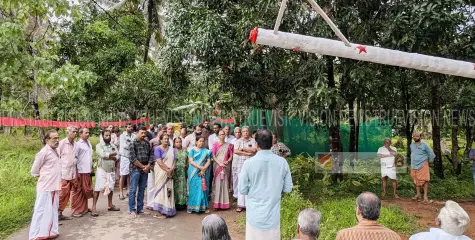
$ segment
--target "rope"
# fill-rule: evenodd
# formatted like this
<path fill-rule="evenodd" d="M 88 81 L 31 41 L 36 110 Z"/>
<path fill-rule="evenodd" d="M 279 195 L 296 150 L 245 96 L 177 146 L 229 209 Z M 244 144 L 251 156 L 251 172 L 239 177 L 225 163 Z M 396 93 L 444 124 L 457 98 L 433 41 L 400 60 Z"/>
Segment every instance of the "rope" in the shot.
<path fill-rule="evenodd" d="M 340 39 L 340 40 L 344 42 L 344 43 L 347 47 L 351 47 L 351 44 L 341 32 L 338 28 L 331 20 L 327 15 L 321 8 L 314 0 L 308 0 L 312 7 L 317 13 L 323 17 L 323 18 L 335 33 Z"/>
<path fill-rule="evenodd" d="M 277 34 L 279 28 L 281 23 L 284 12 L 286 8 L 286 4 L 287 0 L 282 0 L 279 11 L 276 22 L 274 28 L 274 34 Z"/>

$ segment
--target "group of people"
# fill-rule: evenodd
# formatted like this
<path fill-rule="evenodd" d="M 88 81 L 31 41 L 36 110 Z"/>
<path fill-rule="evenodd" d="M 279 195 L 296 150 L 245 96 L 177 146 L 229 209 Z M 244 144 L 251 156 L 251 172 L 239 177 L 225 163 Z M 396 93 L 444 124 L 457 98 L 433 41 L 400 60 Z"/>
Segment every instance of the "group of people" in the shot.
<path fill-rule="evenodd" d="M 222 129 L 220 124 L 213 124 L 213 135 L 206 122 L 195 126 L 192 133 L 188 135 L 185 127 L 180 123 L 176 132 L 172 123 L 162 126 L 134 126 L 127 124 L 123 133 L 111 126 L 102 130 L 99 142 L 95 148 L 98 158 L 96 171 L 93 167 L 93 148 L 89 139 L 90 132 L 88 128 L 67 127 L 67 137 L 59 142 L 58 132 L 54 130 L 48 131 L 45 136 L 46 144 L 36 156 L 31 172 L 33 176 L 39 177 L 37 185 L 37 197 L 30 232 L 30 239 L 45 238 L 53 238 L 58 235 L 58 220 L 69 220 L 73 217 L 80 217 L 88 213 L 95 217 L 99 215 L 96 206 L 101 193 L 108 196 L 108 211 L 121 211 L 113 203 L 113 194 L 115 185 L 119 180 L 119 200 L 128 199 L 129 214 L 133 217 L 142 214 L 149 214 L 144 208 L 157 212 L 156 217 L 173 217 L 178 209 L 186 209 L 188 213 L 197 212 L 209 212 L 210 204 L 215 210 L 231 208 L 231 195 L 237 199 L 238 205 L 236 211 L 240 212 L 249 205 L 258 204 L 255 199 L 249 199 L 250 192 L 255 191 L 249 188 L 249 180 L 246 175 L 254 169 L 245 170 L 244 177 L 240 177 L 245 161 L 256 155 L 259 148 L 255 139 L 250 137 L 250 127 L 236 127 L 232 136 L 228 125 Z M 290 156 L 290 151 L 284 144 L 277 142 L 276 136 L 269 132 L 268 154 L 276 153 L 285 157 Z M 282 165 L 280 171 L 288 171 L 286 191 L 290 191 L 291 183 L 289 168 Z M 62 214 L 69 201 L 71 209 L 71 217 Z M 90 198 L 94 199 L 89 209 L 88 202 Z M 97 177 L 93 187 L 92 180 L 93 176 Z M 147 199 L 144 203 L 145 191 L 147 191 Z M 79 141 L 74 140 L 79 133 Z M 280 201 L 281 188 L 278 195 Z M 284 159 L 281 163 L 288 164 Z M 261 189 L 267 188 L 264 184 Z"/>
<path fill-rule="evenodd" d="M 111 126 L 103 130 L 96 148 L 98 159 L 96 172 L 93 168 L 93 149 L 89 140 L 89 128 L 67 127 L 67 137 L 60 141 L 58 132 L 51 130 L 45 133 L 45 145 L 36 156 L 30 173 L 38 178 L 36 200 L 29 235 L 29 239 L 49 239 L 59 237 L 58 220 L 72 219 L 62 214 L 69 200 L 72 217 L 80 217 L 90 212 L 92 216 L 98 216 L 96 205 L 101 192 L 108 196 L 108 211 L 121 211 L 113 203 L 113 193 L 116 180 L 116 170 L 119 169 L 119 200 L 128 197 L 128 211 L 132 217 L 142 214 L 151 214 L 143 208 L 155 211 L 157 217 L 172 217 L 180 209 L 186 209 L 188 213 L 197 212 L 209 212 L 209 204 L 215 209 L 230 209 L 230 195 L 237 197 L 238 213 L 246 208 L 246 239 L 280 239 L 280 207 L 282 194 L 292 191 L 292 179 L 289 166 L 285 158 L 291 154 L 289 149 L 277 142 L 276 135 L 267 130 L 259 130 L 252 139 L 249 127 L 236 127 L 232 136 L 229 127 L 222 129 L 219 124 L 213 124 L 213 135 L 205 124 L 196 126 L 189 136 L 181 123 L 175 132 L 173 124 L 147 128 L 143 126 L 134 127 L 129 123 L 122 134 Z M 400 239 L 396 233 L 378 224 L 381 202 L 375 194 L 365 192 L 357 198 L 356 205 L 357 227 L 341 230 L 336 239 Z M 432 229 L 427 233 L 416 234 L 411 239 L 465 239 L 461 237 L 470 222 L 468 215 L 456 202 L 448 201 L 440 213 L 436 223 L 441 229 Z M 420 198 L 420 187 L 424 186 L 424 201 L 428 201 L 428 163 L 434 156 L 427 144 L 420 142 L 420 133 L 413 136 L 411 173 L 417 188 L 416 200 Z M 298 215 L 298 235 L 300 239 L 317 239 L 319 235 L 320 212 L 307 208 Z M 394 157 L 397 153 L 386 139 L 384 147 L 377 152 L 382 161 L 382 177 L 396 180 Z M 203 234 L 222 234 L 212 231 L 204 226 L 206 222 L 221 223 L 214 216 L 203 220 Z M 128 177 L 128 196 L 124 195 L 123 187 Z M 89 209 L 87 201 L 93 197 L 93 205 Z M 92 178 L 95 174 L 96 180 L 93 190 Z M 397 182 L 393 187 L 396 198 Z M 147 190 L 147 203 L 143 202 Z M 79 132 L 79 141 L 74 141 Z"/>

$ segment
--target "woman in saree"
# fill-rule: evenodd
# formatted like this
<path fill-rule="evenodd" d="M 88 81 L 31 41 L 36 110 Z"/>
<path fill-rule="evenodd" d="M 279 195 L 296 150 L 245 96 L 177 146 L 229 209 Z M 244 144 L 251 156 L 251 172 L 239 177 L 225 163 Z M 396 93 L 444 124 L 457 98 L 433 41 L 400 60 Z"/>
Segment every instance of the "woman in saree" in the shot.
<path fill-rule="evenodd" d="M 214 209 L 229 209 L 230 207 L 229 189 L 231 185 L 230 183 L 231 169 L 231 164 L 233 157 L 233 152 L 234 146 L 231 144 L 225 142 L 226 136 L 222 129 L 218 134 L 219 142 L 216 142 L 212 147 L 212 158 L 214 162 L 213 167 L 213 175 L 214 173 L 212 192 L 213 205 Z"/>
<path fill-rule="evenodd" d="M 154 152 L 156 163 L 154 168 L 155 178 L 155 187 L 156 191 L 155 194 L 153 210 L 159 212 L 167 217 L 173 217 L 176 213 L 174 195 L 174 187 L 173 174 L 176 164 L 176 160 L 175 162 L 177 151 L 171 146 L 169 146 L 169 138 L 167 134 L 163 134 L 159 137 L 160 141 L 160 147 L 155 148 Z"/>
<path fill-rule="evenodd" d="M 211 151 L 205 148 L 204 149 L 205 138 L 202 136 L 196 136 L 196 146 L 189 150 L 188 159 L 189 164 L 188 171 L 188 184 L 189 196 L 187 210 L 188 213 L 197 212 L 197 213 L 202 212 L 209 213 L 208 206 L 208 200 L 209 192 L 208 185 L 210 173 L 207 168 L 210 166 Z"/>
<path fill-rule="evenodd" d="M 186 181 L 187 173 L 186 171 L 188 163 L 188 151 L 182 147 L 182 139 L 178 136 L 174 141 L 174 146 L 177 152 L 176 157 L 176 167 L 173 174 L 175 201 L 175 206 L 177 210 L 181 210 L 186 209 L 187 201 L 187 179 Z"/>

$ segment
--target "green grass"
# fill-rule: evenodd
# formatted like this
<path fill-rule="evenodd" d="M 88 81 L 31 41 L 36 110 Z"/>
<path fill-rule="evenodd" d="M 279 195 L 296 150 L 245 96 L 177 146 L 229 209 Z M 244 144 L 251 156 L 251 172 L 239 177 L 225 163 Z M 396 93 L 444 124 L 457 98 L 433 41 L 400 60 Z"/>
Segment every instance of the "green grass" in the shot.
<path fill-rule="evenodd" d="M 41 144 L 39 139 L 30 137 L 6 135 L 0 135 L 0 239 L 6 239 L 9 235 L 26 226 L 31 219 L 36 195 L 36 179 L 30 175 L 30 170 L 36 154 L 41 148 Z M 92 137 L 91 140 L 94 150 L 98 141 L 98 137 Z"/>
<path fill-rule="evenodd" d="M 40 141 L 36 139 L 21 137 L 15 137 L 3 135 L 0 139 L 0 239 L 5 239 L 8 235 L 25 226 L 30 220 L 32 215 L 32 211 L 34 206 L 36 181 L 30 174 L 30 169 L 36 153 L 41 146 Z"/>

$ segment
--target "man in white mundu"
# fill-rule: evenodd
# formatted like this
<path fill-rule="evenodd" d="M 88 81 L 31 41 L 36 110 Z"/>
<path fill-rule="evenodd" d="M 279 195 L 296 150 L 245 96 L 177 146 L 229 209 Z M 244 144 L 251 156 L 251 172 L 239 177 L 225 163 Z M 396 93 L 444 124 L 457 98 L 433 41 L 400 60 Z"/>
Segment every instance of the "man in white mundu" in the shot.
<path fill-rule="evenodd" d="M 37 153 L 31 169 L 31 175 L 38 178 L 36 192 L 36 199 L 34 207 L 34 211 L 31 222 L 29 233 L 29 239 L 56 239 L 59 235 L 58 219 L 59 197 L 61 186 L 61 164 L 59 155 L 56 151 L 59 144 L 59 136 L 57 132 L 53 130 L 49 130 L 45 135 L 45 139 L 46 145 Z"/>
<path fill-rule="evenodd" d="M 399 199 L 399 197 L 396 192 L 397 191 L 396 168 L 395 157 L 397 153 L 397 148 L 390 146 L 392 141 L 388 138 L 384 140 L 384 146 L 379 148 L 377 155 L 381 162 L 381 174 L 382 178 L 383 186 L 382 185 L 383 191 L 382 197 L 383 199 L 386 195 L 387 180 L 389 177 L 392 181 L 393 191 L 394 198 Z"/>

